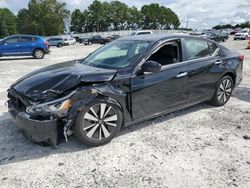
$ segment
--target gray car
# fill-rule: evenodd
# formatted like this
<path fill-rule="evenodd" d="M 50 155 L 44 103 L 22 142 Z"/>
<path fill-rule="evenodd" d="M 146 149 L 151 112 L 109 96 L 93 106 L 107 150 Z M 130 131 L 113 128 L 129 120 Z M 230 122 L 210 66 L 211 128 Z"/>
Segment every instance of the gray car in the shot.
<path fill-rule="evenodd" d="M 53 46 L 62 47 L 64 44 L 64 39 L 60 37 L 55 37 L 53 38 L 49 38 L 48 40 L 49 46 Z"/>

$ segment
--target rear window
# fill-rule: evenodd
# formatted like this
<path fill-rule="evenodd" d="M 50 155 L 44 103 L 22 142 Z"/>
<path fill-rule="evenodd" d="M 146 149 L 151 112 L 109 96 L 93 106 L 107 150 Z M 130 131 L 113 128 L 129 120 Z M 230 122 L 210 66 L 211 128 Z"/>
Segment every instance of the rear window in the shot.
<path fill-rule="evenodd" d="M 61 38 L 53 38 L 49 39 L 49 41 L 53 41 L 64 40 Z"/>
<path fill-rule="evenodd" d="M 207 41 L 206 40 L 192 39 L 185 39 L 185 44 L 187 52 L 187 56 L 188 60 L 190 60 L 210 56 L 210 54 Z"/>

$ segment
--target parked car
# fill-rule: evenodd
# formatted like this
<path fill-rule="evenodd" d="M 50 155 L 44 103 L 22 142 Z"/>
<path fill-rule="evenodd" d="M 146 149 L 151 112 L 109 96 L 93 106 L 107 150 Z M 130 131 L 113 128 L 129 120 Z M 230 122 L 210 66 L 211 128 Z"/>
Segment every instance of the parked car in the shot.
<path fill-rule="evenodd" d="M 149 34 L 153 34 L 153 32 L 149 30 L 139 30 L 141 31 L 136 31 L 131 34 L 132 36 L 135 35 L 142 35 Z"/>
<path fill-rule="evenodd" d="M 202 102 L 209 101 L 216 106 L 223 106 L 228 102 L 234 88 L 241 82 L 243 75 L 243 63 L 244 57 L 237 52 L 232 51 L 213 41 L 198 37 L 176 34 L 170 35 L 155 35 L 133 36 L 120 38 L 98 49 L 83 59 L 56 64 L 29 74 L 20 79 L 8 88 L 8 108 L 20 128 L 35 142 L 44 142 L 53 145 L 57 143 L 58 134 L 63 134 L 67 138 L 72 129 L 77 138 L 86 144 L 93 146 L 99 146 L 107 143 L 113 139 L 122 126 L 126 126 L 146 120 Z"/>
<path fill-rule="evenodd" d="M 61 37 L 52 37 L 54 38 L 49 38 L 48 40 L 49 46 L 53 46 L 62 47 L 64 44 L 64 39 Z"/>
<path fill-rule="evenodd" d="M 202 33 L 201 37 L 212 40 L 218 42 L 225 42 L 229 37 L 228 35 L 222 32 L 215 31 L 211 31 L 213 32 Z"/>
<path fill-rule="evenodd" d="M 241 30 L 234 35 L 234 40 L 240 39 L 241 40 L 247 40 L 250 35 L 250 29 L 243 29 Z"/>
<path fill-rule="evenodd" d="M 76 44 L 76 40 L 73 38 L 64 38 L 64 45 L 75 45 Z"/>
<path fill-rule="evenodd" d="M 86 45 L 97 43 L 100 44 L 106 44 L 110 42 L 111 40 L 109 38 L 105 38 L 99 35 L 94 35 L 93 37 L 87 38 L 82 42 Z"/>
<path fill-rule="evenodd" d="M 79 36 L 75 36 L 74 39 L 77 41 L 75 42 L 80 42 L 80 37 Z"/>
<path fill-rule="evenodd" d="M 239 28 L 237 28 L 233 30 L 230 32 L 230 35 L 234 35 L 242 29 Z"/>
<path fill-rule="evenodd" d="M 44 37 L 33 35 L 24 35 L 18 34 L 20 35 L 12 35 L 1 40 L 0 43 L 0 57 L 3 56 L 32 56 L 37 59 L 41 59 L 43 58 L 45 54 L 49 53 L 49 47 L 48 43 Z"/>
<path fill-rule="evenodd" d="M 83 37 L 79 39 L 79 43 L 87 45 L 91 45 L 92 44 L 90 40 L 91 37 Z"/>
<path fill-rule="evenodd" d="M 106 38 L 110 39 L 110 41 L 116 40 L 117 39 L 121 37 L 120 35 L 112 35 Z"/>

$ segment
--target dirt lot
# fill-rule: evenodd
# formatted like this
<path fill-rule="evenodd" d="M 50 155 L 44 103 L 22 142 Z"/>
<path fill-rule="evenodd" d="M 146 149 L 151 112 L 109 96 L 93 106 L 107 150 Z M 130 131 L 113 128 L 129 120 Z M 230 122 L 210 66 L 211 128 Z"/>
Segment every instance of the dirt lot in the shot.
<path fill-rule="evenodd" d="M 60 144 L 55 148 L 38 146 L 31 143 L 24 137 L 16 126 L 12 123 L 4 103 L 7 99 L 6 91 L 9 86 L 20 77 L 34 70 L 48 65 L 82 57 L 86 55 L 98 47 L 98 45 L 86 46 L 79 45 L 60 48 L 52 48 L 52 52 L 42 60 L 34 60 L 30 58 L 0 58 L 0 180 L 0 187 L 111 187 L 241 187 L 250 187 L 250 140 L 243 138 L 244 134 L 250 136 L 250 50 L 245 50 L 248 41 L 235 41 L 231 39 L 223 45 L 239 50 L 246 58 L 244 65 L 244 79 L 241 85 L 235 90 L 231 99 L 224 107 L 216 108 L 208 104 L 201 104 L 123 129 L 120 134 L 109 144 L 96 148 L 89 148 L 77 141 L 74 136 L 70 137 L 69 142 Z"/>

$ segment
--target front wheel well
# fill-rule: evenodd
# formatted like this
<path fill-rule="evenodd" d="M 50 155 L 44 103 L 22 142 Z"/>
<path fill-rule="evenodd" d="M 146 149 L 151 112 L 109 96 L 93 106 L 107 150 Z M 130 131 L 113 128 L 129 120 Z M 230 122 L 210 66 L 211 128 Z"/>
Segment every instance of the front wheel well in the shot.
<path fill-rule="evenodd" d="M 41 51 L 45 52 L 44 49 L 40 48 L 35 48 L 32 53 L 33 55 L 35 51 L 38 50 L 43 50 Z"/>

